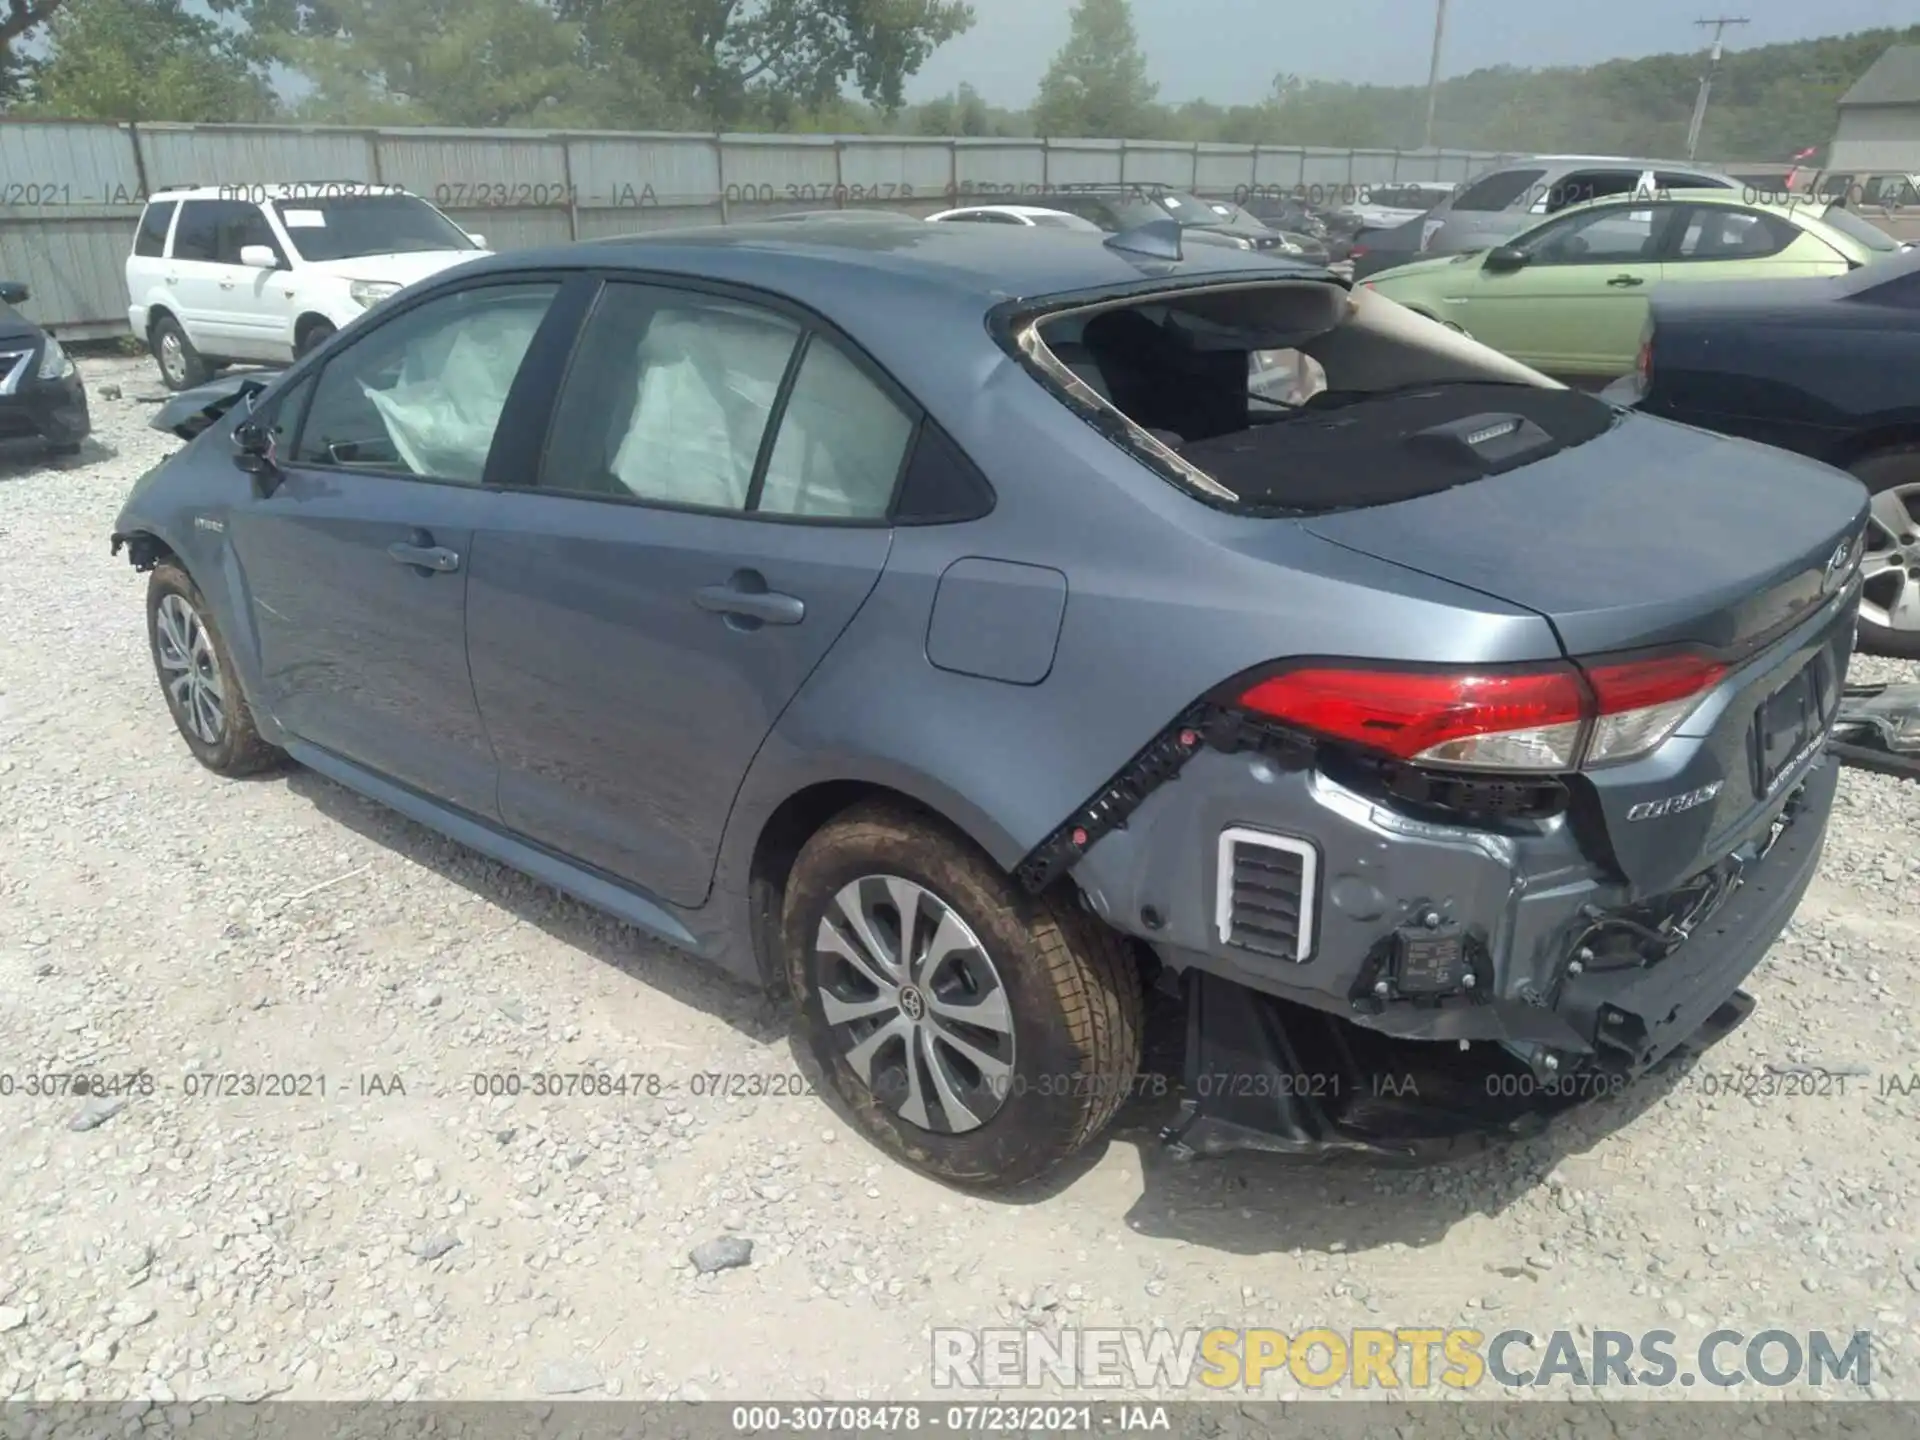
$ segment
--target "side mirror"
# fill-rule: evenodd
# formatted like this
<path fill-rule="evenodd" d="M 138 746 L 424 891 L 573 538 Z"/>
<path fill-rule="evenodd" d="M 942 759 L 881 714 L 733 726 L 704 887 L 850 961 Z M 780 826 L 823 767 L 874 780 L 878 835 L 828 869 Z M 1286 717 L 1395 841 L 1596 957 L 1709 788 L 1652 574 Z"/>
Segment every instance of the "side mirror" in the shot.
<path fill-rule="evenodd" d="M 26 285 L 18 282 L 6 281 L 0 283 L 0 303 L 11 305 L 24 304 L 30 297 L 30 291 Z"/>
<path fill-rule="evenodd" d="M 1529 263 L 1530 257 L 1523 249 L 1510 245 L 1503 245 L 1494 248 L 1489 252 L 1484 263 L 1484 269 L 1497 273 L 1507 273 L 1522 269 Z"/>
<path fill-rule="evenodd" d="M 468 239 L 477 247 L 483 249 L 487 248 L 486 242 L 486 238 L 483 234 L 468 232 Z"/>
<path fill-rule="evenodd" d="M 261 498 L 269 497 L 278 487 L 280 472 L 273 456 L 273 434 L 265 418 L 251 416 L 235 426 L 232 435 L 235 465 L 252 476 L 255 493 Z"/>
<path fill-rule="evenodd" d="M 240 263 L 248 267 L 265 270 L 278 270 L 280 262 L 272 247 L 263 245 L 253 244 L 243 246 L 240 252 Z"/>

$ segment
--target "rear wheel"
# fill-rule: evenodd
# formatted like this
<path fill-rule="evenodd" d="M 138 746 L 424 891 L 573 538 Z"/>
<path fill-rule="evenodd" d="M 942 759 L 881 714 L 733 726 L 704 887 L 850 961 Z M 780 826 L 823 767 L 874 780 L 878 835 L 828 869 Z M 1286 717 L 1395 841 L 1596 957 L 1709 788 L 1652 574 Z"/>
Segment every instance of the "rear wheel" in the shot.
<path fill-rule="evenodd" d="M 939 1179 L 980 1188 L 1007 1188 L 1031 1179 L 1072 1156 L 1100 1132 L 1127 1097 L 1140 1060 L 1143 999 L 1137 970 L 1120 937 L 1059 896 L 1029 896 L 963 837 L 930 819 L 886 804 L 858 807 L 825 826 L 804 847 L 789 879 L 782 920 L 788 971 L 808 1044 L 836 1092 L 873 1140 L 892 1155 Z"/>
<path fill-rule="evenodd" d="M 214 627 L 208 605 L 184 569 L 168 561 L 152 570 L 148 596 L 148 629 L 154 664 L 170 712 L 189 749 L 203 765 L 221 775 L 237 777 L 273 768 L 285 755 L 258 735 L 226 645 Z"/>
<path fill-rule="evenodd" d="M 1868 653 L 1907 659 L 1920 659 L 1920 444 L 1908 444 L 1882 451 L 1853 464 L 1851 472 L 1873 492 L 1863 568 L 1864 581 L 1859 644 Z"/>
<path fill-rule="evenodd" d="M 188 390 L 206 382 L 212 374 L 212 367 L 193 345 L 176 318 L 170 315 L 161 315 L 152 326 L 150 344 L 164 382 L 169 389 L 176 391 Z"/>

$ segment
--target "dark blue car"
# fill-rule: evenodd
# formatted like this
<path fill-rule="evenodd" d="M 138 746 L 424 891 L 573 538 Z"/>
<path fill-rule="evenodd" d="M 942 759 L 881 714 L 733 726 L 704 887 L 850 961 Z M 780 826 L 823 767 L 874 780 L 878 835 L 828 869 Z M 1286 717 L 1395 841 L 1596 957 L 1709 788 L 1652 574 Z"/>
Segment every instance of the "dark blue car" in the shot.
<path fill-rule="evenodd" d="M 191 444 L 136 486 L 113 538 L 146 571 L 155 673 L 188 749 L 222 775 L 296 761 L 730 970 L 789 993 L 828 1084 L 883 1148 L 949 1181 L 1002 1186 L 1039 1174 L 1091 1141 L 1136 1089 L 1150 990 L 1187 1006 L 1189 1094 L 1169 1133 L 1187 1147 L 1406 1153 L 1425 1140 L 1528 1124 L 1547 1099 L 1598 1093 L 1743 1016 L 1742 983 L 1793 910 L 1816 862 L 1836 782 L 1821 754 L 1852 649 L 1865 490 L 1817 463 L 1643 417 L 1565 387 L 1322 271 L 1213 247 L 1185 256 L 1171 223 L 1111 237 L 880 219 L 732 227 L 488 258 L 401 292 L 270 383 L 234 380 L 172 407 Z M 1272 372 L 1317 378 L 1276 398 L 1254 382 Z M 1383 1067 L 1422 1084 L 1370 1089 Z"/>

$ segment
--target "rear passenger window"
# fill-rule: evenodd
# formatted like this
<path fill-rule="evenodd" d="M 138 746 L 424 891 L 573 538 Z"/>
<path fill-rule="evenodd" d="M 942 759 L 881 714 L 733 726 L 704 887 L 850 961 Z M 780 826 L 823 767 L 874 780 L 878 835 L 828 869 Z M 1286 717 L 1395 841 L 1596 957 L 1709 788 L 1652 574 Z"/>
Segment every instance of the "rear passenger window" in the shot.
<path fill-rule="evenodd" d="M 1761 259 L 1779 254 L 1798 237 L 1799 232 L 1789 224 L 1761 213 L 1722 207 L 1699 207 L 1692 210 L 1677 251 L 1679 259 L 1696 261 Z"/>
<path fill-rule="evenodd" d="M 1544 179 L 1545 171 L 1540 169 L 1516 169 L 1496 172 L 1471 183 L 1454 198 L 1451 208 L 1457 212 L 1493 212 L 1507 210 L 1525 198 L 1530 203 L 1531 191 Z"/>
<path fill-rule="evenodd" d="M 721 511 L 745 511 L 770 417 L 802 330 L 786 317 L 716 296 L 619 282 L 607 284 L 576 347 L 555 415 L 541 478 L 542 487 Z"/>
<path fill-rule="evenodd" d="M 1641 180 L 1641 172 L 1604 171 L 1600 172 L 1581 172 L 1568 175 L 1551 187 L 1547 195 L 1547 212 L 1552 213 L 1597 199 L 1633 193 Z"/>
<path fill-rule="evenodd" d="M 177 208 L 177 201 L 149 203 L 143 215 L 136 235 L 133 254 L 143 257 L 159 257 L 164 254 L 167 235 Z"/>
<path fill-rule="evenodd" d="M 606 287 L 581 337 L 563 386 L 541 475 L 542 488 L 702 509 L 822 519 L 875 520 L 886 516 L 916 421 L 834 343 L 816 334 L 803 339 L 803 326 L 784 315 L 718 296 L 615 281 Z M 768 430 L 777 409 L 781 416 L 776 433 Z"/>
<path fill-rule="evenodd" d="M 764 513 L 814 518 L 877 520 L 886 517 L 913 431 L 913 420 L 884 390 L 829 341 L 816 334 L 811 338 L 784 410 L 756 508 Z"/>
<path fill-rule="evenodd" d="M 219 241 L 219 224 L 224 206 L 223 201 L 183 201 L 173 247 L 173 258 L 181 260 L 212 262 L 215 258 Z"/>

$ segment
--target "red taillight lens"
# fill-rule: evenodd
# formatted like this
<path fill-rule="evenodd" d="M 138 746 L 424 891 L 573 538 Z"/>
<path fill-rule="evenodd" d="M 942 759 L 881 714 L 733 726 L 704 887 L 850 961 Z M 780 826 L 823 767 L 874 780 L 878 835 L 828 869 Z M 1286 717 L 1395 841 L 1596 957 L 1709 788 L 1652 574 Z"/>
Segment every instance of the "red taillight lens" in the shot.
<path fill-rule="evenodd" d="M 1244 708 L 1310 732 L 1420 764 L 1471 769 L 1553 772 L 1632 759 L 1664 743 L 1727 669 L 1703 657 L 1676 655 L 1579 669 L 1567 664 L 1526 671 L 1459 672 L 1309 667 L 1283 672 L 1254 684 L 1240 696 Z"/>
<path fill-rule="evenodd" d="M 1572 769 L 1589 705 L 1578 675 L 1570 666 L 1537 671 L 1472 673 L 1316 668 L 1289 671 L 1256 684 L 1241 697 L 1246 708 L 1329 738 L 1344 740 L 1406 760 L 1467 767 L 1537 770 Z"/>
<path fill-rule="evenodd" d="M 1701 656 L 1681 654 L 1636 661 L 1587 667 L 1586 674 L 1596 699 L 1596 719 L 1582 761 L 1586 766 L 1609 763 L 1641 756 L 1665 741 L 1692 712 L 1703 696 L 1728 672 L 1725 665 Z"/>
<path fill-rule="evenodd" d="M 1651 337 L 1644 339 L 1639 349 L 1636 364 L 1637 385 L 1643 395 L 1649 392 L 1651 388 L 1653 361 L 1653 349 Z"/>

